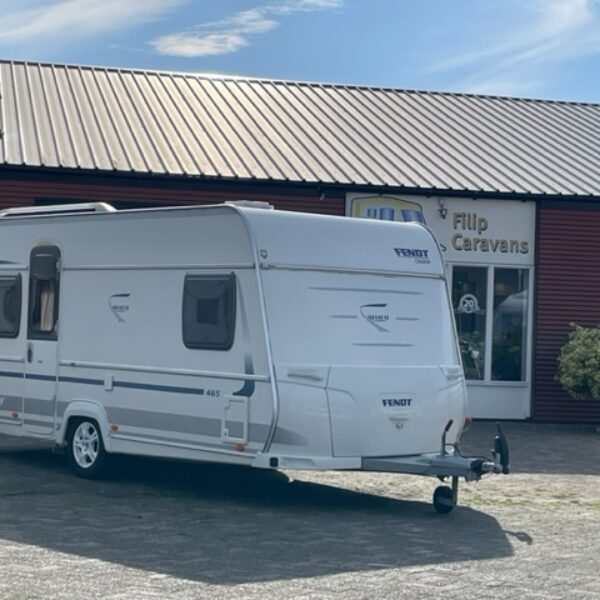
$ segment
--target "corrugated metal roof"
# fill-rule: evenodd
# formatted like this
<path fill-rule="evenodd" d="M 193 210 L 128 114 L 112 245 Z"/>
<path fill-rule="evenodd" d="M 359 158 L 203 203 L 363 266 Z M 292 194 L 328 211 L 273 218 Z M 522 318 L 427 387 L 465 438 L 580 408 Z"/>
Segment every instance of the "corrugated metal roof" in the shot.
<path fill-rule="evenodd" d="M 0 61 L 0 163 L 4 165 L 251 180 L 301 182 L 535 194 L 600 195 L 600 105 L 378 88 L 93 67 Z"/>

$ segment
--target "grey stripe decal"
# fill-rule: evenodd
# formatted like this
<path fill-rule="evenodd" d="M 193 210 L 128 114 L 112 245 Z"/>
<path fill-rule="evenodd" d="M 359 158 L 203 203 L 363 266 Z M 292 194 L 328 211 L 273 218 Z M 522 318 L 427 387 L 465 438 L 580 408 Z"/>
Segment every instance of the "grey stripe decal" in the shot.
<path fill-rule="evenodd" d="M 132 409 L 116 408 L 106 408 L 107 415 L 110 422 L 115 422 L 124 426 L 170 431 L 178 433 L 220 438 L 221 434 L 221 420 L 216 418 L 186 416 Z M 26 424 L 47 427 L 52 425 L 51 419 L 54 415 L 54 407 L 52 401 L 29 398 L 25 400 Z M 308 440 L 303 436 L 293 431 L 277 427 L 273 443 L 297 446 L 308 446 Z M 249 441 L 263 443 L 269 431 L 269 425 L 254 423 L 249 423 Z M 6 395 L 4 401 L 0 406 L 0 411 L 22 410 L 22 398 Z M 241 437 L 243 430 L 243 423 L 234 421 L 226 421 L 232 435 Z M 63 417 L 69 402 L 59 401 L 57 405 L 57 416 L 59 421 Z M 29 415 L 49 417 L 49 421 L 45 422 L 29 419 Z M 166 441 L 180 442 L 183 440 L 167 438 L 155 437 Z M 146 434 L 140 434 L 140 437 L 154 437 Z M 136 435 L 131 432 L 126 435 Z"/>
<path fill-rule="evenodd" d="M 337 319 L 358 319 L 358 316 L 356 315 L 345 315 L 342 314 L 338 315 L 330 315 L 330 318 Z"/>
<path fill-rule="evenodd" d="M 24 411 L 25 415 L 34 414 L 40 416 L 54 416 L 54 400 L 46 400 L 29 398 L 25 398 Z"/>
<path fill-rule="evenodd" d="M 277 444 L 308 447 L 308 439 L 304 436 L 296 432 L 283 428 L 278 427 L 273 438 L 273 443 Z M 252 438 L 252 430 L 253 426 L 251 423 L 250 428 L 250 435 Z"/>
<path fill-rule="evenodd" d="M 241 422 L 229 421 L 225 421 L 225 425 L 228 431 L 227 438 L 233 438 L 242 439 L 244 436 L 244 424 Z"/>
<path fill-rule="evenodd" d="M 118 433 L 112 434 L 115 439 L 124 439 L 126 442 L 125 438 L 137 438 L 141 439 L 154 440 L 158 442 L 176 443 L 186 443 L 186 441 L 179 438 L 174 438 L 150 434 L 133 432 L 126 432 L 122 436 Z M 284 435 L 288 435 L 291 441 L 281 441 L 276 433 L 274 441 L 276 443 L 284 443 L 288 445 L 303 446 L 307 446 L 307 440 L 293 432 L 285 432 Z M 199 450 L 203 447 L 223 448 L 223 444 L 216 444 L 202 441 L 199 445 Z M 268 429 L 267 426 L 257 424 L 254 426 L 264 430 Z M 262 438 L 259 440 L 254 439 L 249 441 L 255 441 L 262 442 Z M 237 424 L 241 426 L 241 422 Z"/>
<path fill-rule="evenodd" d="M 54 424 L 51 420 L 46 422 L 33 419 L 25 418 L 23 422 L 25 426 L 26 425 L 39 427 L 47 429 L 54 429 Z"/>
<path fill-rule="evenodd" d="M 409 317 L 396 317 L 396 320 L 403 321 L 419 321 L 420 319 L 421 318 Z"/>
<path fill-rule="evenodd" d="M 131 409 L 108 407 L 106 409 L 109 421 L 123 426 L 135 427 L 195 435 L 220 438 L 222 421 L 218 418 L 202 417 Z M 273 442 L 281 444 L 300 446 L 308 446 L 308 440 L 303 436 L 290 430 L 278 428 Z M 265 424 L 249 423 L 249 441 L 263 443 L 271 426 Z M 237 421 L 227 423 L 233 424 L 241 436 L 242 423 Z"/>
<path fill-rule="evenodd" d="M 176 415 L 171 413 L 153 412 L 140 410 L 120 408 L 107 408 L 106 409 L 109 421 L 120 425 L 175 432 L 213 437 L 221 437 L 221 419 L 180 415 Z"/>
<path fill-rule="evenodd" d="M 205 448 L 224 449 L 224 443 L 198 442 L 191 442 L 188 440 L 144 433 L 130 432 L 122 433 L 118 432 L 110 435 L 116 440 L 123 441 L 135 441 L 128 438 L 137 438 L 141 441 L 147 440 L 166 443 L 177 444 L 194 444 L 198 446 L 198 450 Z M 233 447 L 234 443 L 233 441 L 229 446 L 229 448 Z"/>
<path fill-rule="evenodd" d="M 14 396 L 0 396 L 0 411 L 21 411 L 22 409 L 23 398 Z"/>

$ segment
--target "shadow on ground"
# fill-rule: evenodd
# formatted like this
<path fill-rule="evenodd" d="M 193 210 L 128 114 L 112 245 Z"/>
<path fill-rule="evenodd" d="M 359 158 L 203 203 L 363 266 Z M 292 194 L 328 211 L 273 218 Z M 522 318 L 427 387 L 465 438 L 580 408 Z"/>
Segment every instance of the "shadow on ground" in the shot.
<path fill-rule="evenodd" d="M 290 480 L 281 473 L 218 465 L 173 463 L 138 459 L 119 459 L 110 481 L 94 482 L 77 479 L 67 471 L 64 458 L 45 449 L 1 444 L 0 456 L 0 538 L 81 557 L 92 558 L 185 579 L 222 584 L 302 578 L 357 571 L 505 557 L 512 554 L 510 542 L 495 519 L 483 513 L 461 506 L 448 516 L 436 515 L 429 503 L 397 500 L 320 484 Z"/>

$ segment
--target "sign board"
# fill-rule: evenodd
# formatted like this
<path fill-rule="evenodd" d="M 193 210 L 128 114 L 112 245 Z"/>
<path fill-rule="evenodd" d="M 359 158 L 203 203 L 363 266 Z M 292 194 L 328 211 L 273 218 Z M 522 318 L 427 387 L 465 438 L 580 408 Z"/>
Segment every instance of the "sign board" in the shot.
<path fill-rule="evenodd" d="M 383 195 L 372 195 L 361 193 L 347 193 L 346 212 L 348 216 L 396 221 L 415 221 L 427 225 L 434 233 L 442 249 L 446 261 L 485 264 L 497 264 L 533 266 L 534 260 L 535 202 L 480 199 Z"/>

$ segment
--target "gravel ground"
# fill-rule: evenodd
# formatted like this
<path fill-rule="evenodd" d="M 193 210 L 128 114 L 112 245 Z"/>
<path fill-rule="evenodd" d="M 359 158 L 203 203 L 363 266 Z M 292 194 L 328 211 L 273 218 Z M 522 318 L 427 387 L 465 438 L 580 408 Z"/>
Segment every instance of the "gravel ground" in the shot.
<path fill-rule="evenodd" d="M 507 423 L 504 428 L 511 442 L 513 474 L 461 486 L 460 506 L 448 516 L 436 515 L 430 503 L 436 480 L 388 474 L 309 472 L 278 473 L 221 466 L 173 463 L 135 459 L 120 460 L 110 481 L 92 482 L 77 479 L 68 472 L 64 458 L 37 443 L 0 436 L 0 599 L 115 598 L 195 599 L 200 598 L 439 598 L 600 599 L 600 435 L 594 428 Z M 492 423 L 479 422 L 464 437 L 464 451 L 487 454 L 494 432 Z"/>

